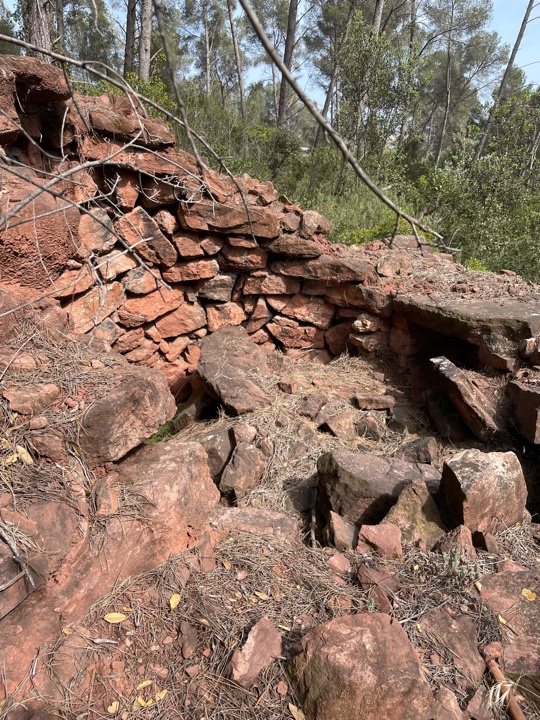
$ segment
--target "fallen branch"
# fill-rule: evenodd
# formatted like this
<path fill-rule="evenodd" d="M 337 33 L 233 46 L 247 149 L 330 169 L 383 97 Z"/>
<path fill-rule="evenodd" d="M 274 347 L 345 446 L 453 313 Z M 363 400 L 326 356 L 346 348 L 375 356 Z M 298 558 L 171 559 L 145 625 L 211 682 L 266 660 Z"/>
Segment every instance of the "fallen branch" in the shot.
<path fill-rule="evenodd" d="M 512 685 L 507 681 L 495 659 L 486 659 L 486 666 L 496 683 L 500 685 L 502 692 L 502 696 L 506 698 L 506 709 L 511 720 L 526 720 L 526 717 L 522 711 L 512 691 Z"/>

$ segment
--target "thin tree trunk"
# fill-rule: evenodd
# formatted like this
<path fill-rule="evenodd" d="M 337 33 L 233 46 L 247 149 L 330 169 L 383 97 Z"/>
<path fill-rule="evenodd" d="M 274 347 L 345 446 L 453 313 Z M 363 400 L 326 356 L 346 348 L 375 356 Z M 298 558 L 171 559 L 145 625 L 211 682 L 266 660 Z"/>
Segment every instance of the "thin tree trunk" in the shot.
<path fill-rule="evenodd" d="M 123 73 L 126 78 L 129 73 L 134 73 L 135 43 L 136 17 L 137 11 L 137 0 L 128 0 L 126 19 L 126 36 L 124 58 L 124 69 Z"/>
<path fill-rule="evenodd" d="M 56 36 L 54 39 L 54 45 L 64 48 L 64 36 L 65 32 L 64 19 L 64 10 L 65 0 L 56 0 L 54 9 L 55 23 Z"/>
<path fill-rule="evenodd" d="M 48 0 L 21 0 L 21 6 L 24 37 L 26 41 L 47 51 L 52 51 L 52 46 L 50 30 L 51 20 L 48 8 L 49 4 Z M 51 62 L 51 58 L 44 54 L 33 51 L 28 51 L 29 55 L 46 62 Z"/>
<path fill-rule="evenodd" d="M 341 41 L 335 51 L 334 64 L 322 112 L 323 117 L 326 119 L 328 114 L 340 68 L 338 59 L 340 50 L 344 47 L 348 39 L 350 27 L 356 6 L 356 1 L 352 1 L 350 5 L 346 23 Z M 318 148 L 323 138 L 323 130 L 321 125 L 318 125 L 314 143 L 314 149 Z"/>
<path fill-rule="evenodd" d="M 473 162 L 476 162 L 480 157 L 483 151 L 486 142 L 490 133 L 496 111 L 503 96 L 508 79 L 512 71 L 516 56 L 519 49 L 533 8 L 535 4 L 535 0 L 529 0 L 529 2 L 515 43 L 498 90 L 495 100 L 491 108 L 487 123 L 475 153 Z"/>
<path fill-rule="evenodd" d="M 373 34 L 377 37 L 380 33 L 381 26 L 382 20 L 382 16 L 384 8 L 385 0 L 377 0 L 374 13 L 373 28 Z"/>
<path fill-rule="evenodd" d="M 446 78 L 446 97 L 444 114 L 435 160 L 435 167 L 439 166 L 443 148 L 450 111 L 451 99 L 451 48 L 453 25 L 454 16 L 453 14 L 454 6 L 452 5 L 451 22 L 447 39 L 447 55 Z"/>
<path fill-rule="evenodd" d="M 246 104 L 245 89 L 242 66 L 238 39 L 233 14 L 233 7 L 232 0 L 227 0 L 227 5 L 229 21 L 230 26 L 238 78 L 240 101 L 240 108 L 243 125 L 243 144 L 245 147 L 246 133 Z"/>
<path fill-rule="evenodd" d="M 203 16 L 204 42 L 205 44 L 205 91 L 207 96 L 209 97 L 211 93 L 211 48 L 209 28 L 208 17 L 208 9 L 206 0 L 202 4 Z"/>
<path fill-rule="evenodd" d="M 289 6 L 287 27 L 283 61 L 286 67 L 290 72 L 292 65 L 292 59 L 296 36 L 298 6 L 299 0 L 290 0 Z M 277 122 L 278 125 L 283 125 L 286 119 L 288 87 L 287 83 L 282 79 L 280 89 Z"/>
<path fill-rule="evenodd" d="M 362 120 L 368 100 L 368 92 L 366 91 L 360 99 L 357 111 L 357 120 L 356 124 L 357 128 L 357 152 L 359 156 L 362 143 Z M 377 0 L 374 13 L 372 32 L 375 37 L 379 36 L 381 31 L 382 17 L 384 8 L 385 0 Z M 366 87 L 370 86 L 371 71 L 368 67 L 366 71 L 365 83 Z"/>
<path fill-rule="evenodd" d="M 139 53 L 139 77 L 145 82 L 150 82 L 151 39 L 152 29 L 152 0 L 141 0 L 141 27 Z"/>

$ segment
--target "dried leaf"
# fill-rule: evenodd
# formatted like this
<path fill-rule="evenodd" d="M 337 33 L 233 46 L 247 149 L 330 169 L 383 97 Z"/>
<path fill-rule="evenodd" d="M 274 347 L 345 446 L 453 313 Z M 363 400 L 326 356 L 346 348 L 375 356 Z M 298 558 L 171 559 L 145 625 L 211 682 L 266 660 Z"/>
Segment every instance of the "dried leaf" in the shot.
<path fill-rule="evenodd" d="M 532 602 L 536 599 L 537 595 L 534 592 L 527 588 L 523 588 L 521 592 L 521 595 L 527 599 L 528 601 Z"/>
<path fill-rule="evenodd" d="M 503 625 L 506 625 L 507 623 L 506 619 L 501 615 L 499 613 L 498 617 L 498 621 Z"/>
<path fill-rule="evenodd" d="M 291 630 L 291 628 L 285 625 L 277 625 L 277 627 L 285 631 L 290 632 Z"/>
<path fill-rule="evenodd" d="M 231 570 L 232 566 L 232 563 L 226 560 L 223 560 L 222 565 L 223 563 L 223 567 L 227 570 Z"/>
<path fill-rule="evenodd" d="M 143 681 L 137 685 L 136 690 L 139 691 L 151 685 L 152 685 L 153 681 L 151 680 L 145 680 Z"/>
<path fill-rule="evenodd" d="M 268 595 L 263 592 L 255 591 L 254 590 L 254 594 L 259 598 L 262 600 L 268 600 L 270 599 Z"/>
<path fill-rule="evenodd" d="M 114 701 L 108 706 L 107 710 L 109 714 L 115 714 L 119 709 L 120 705 L 119 701 Z"/>
<path fill-rule="evenodd" d="M 295 720 L 305 720 L 305 716 L 302 710 L 297 707 L 291 703 L 290 702 L 288 706 L 292 715 Z"/>
<path fill-rule="evenodd" d="M 160 701 L 167 695 L 168 691 L 167 689 L 163 689 L 155 695 L 155 699 L 157 703 L 158 702 Z"/>
<path fill-rule="evenodd" d="M 129 606 L 123 606 L 122 609 L 125 612 L 132 612 L 133 609 Z"/>
<path fill-rule="evenodd" d="M 476 589 L 480 592 L 482 591 L 482 583 L 478 581 L 474 583 Z"/>
<path fill-rule="evenodd" d="M 147 707 L 147 702 L 140 694 L 138 697 L 137 695 L 136 701 L 142 708 Z"/>
<path fill-rule="evenodd" d="M 69 636 L 73 634 L 73 629 L 67 626 L 65 627 L 63 627 L 62 632 L 64 634 L 67 636 Z"/>
<path fill-rule="evenodd" d="M 4 462 L 6 466 L 8 466 L 15 463 L 19 458 L 18 453 L 15 452 L 7 457 Z"/>
<path fill-rule="evenodd" d="M 209 627 L 210 625 L 209 621 L 203 618 L 199 618 L 198 621 L 198 622 L 206 627 Z"/>
<path fill-rule="evenodd" d="M 169 604 L 172 610 L 173 610 L 179 605 L 181 598 L 182 597 L 178 594 L 176 593 L 171 596 L 169 600 Z"/>
<path fill-rule="evenodd" d="M 16 449 L 17 453 L 22 462 L 25 464 L 31 465 L 34 462 L 31 456 L 24 446 L 18 445 L 17 444 Z"/>
<path fill-rule="evenodd" d="M 105 615 L 103 619 L 107 622 L 111 624 L 118 624 L 122 622 L 126 619 L 126 615 L 122 613 L 113 612 Z"/>

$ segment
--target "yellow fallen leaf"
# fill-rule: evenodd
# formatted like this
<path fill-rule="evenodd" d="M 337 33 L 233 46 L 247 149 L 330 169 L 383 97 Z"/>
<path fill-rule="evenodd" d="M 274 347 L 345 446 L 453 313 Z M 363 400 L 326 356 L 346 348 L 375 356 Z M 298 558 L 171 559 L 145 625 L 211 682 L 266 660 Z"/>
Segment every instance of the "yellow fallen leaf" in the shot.
<path fill-rule="evenodd" d="M 231 570 L 233 564 L 226 560 L 223 560 L 223 565 L 226 570 Z"/>
<path fill-rule="evenodd" d="M 499 614 L 498 616 L 498 620 L 502 625 L 506 625 L 507 623 L 507 622 L 503 616 Z"/>
<path fill-rule="evenodd" d="M 143 681 L 137 685 L 136 690 L 139 691 L 151 685 L 152 685 L 153 681 L 151 680 L 145 680 Z"/>
<path fill-rule="evenodd" d="M 132 608 L 129 606 L 123 606 L 122 609 L 125 612 L 132 612 Z"/>
<path fill-rule="evenodd" d="M 481 582 L 478 581 L 474 583 L 476 589 L 480 592 L 482 591 L 482 586 Z"/>
<path fill-rule="evenodd" d="M 10 465 L 16 463 L 19 458 L 18 453 L 15 452 L 8 456 L 5 461 L 5 465 L 9 466 Z"/>
<path fill-rule="evenodd" d="M 198 622 L 206 627 L 209 627 L 210 625 L 209 621 L 203 618 L 199 618 L 198 621 Z"/>
<path fill-rule="evenodd" d="M 291 630 L 291 628 L 285 625 L 277 625 L 277 627 L 284 630 L 285 631 L 290 632 Z"/>
<path fill-rule="evenodd" d="M 305 716 L 302 710 L 297 707 L 291 703 L 290 702 L 288 706 L 292 715 L 295 720 L 305 720 Z"/>
<path fill-rule="evenodd" d="M 416 563 L 413 567 L 414 572 L 415 571 L 418 571 L 419 567 L 418 563 L 417 565 Z"/>
<path fill-rule="evenodd" d="M 16 450 L 19 457 L 24 464 L 33 464 L 33 460 L 26 448 L 20 445 L 16 445 Z"/>
<path fill-rule="evenodd" d="M 0 438 L 0 448 L 5 449 L 9 449 L 11 446 L 9 442 L 6 438 Z"/>
<path fill-rule="evenodd" d="M 524 596 L 528 601 L 532 602 L 536 599 L 537 595 L 534 592 L 527 588 L 523 588 L 521 592 L 522 596 Z"/>
<path fill-rule="evenodd" d="M 268 595 L 263 592 L 255 591 L 254 590 L 254 594 L 259 598 L 262 600 L 268 600 L 270 599 Z"/>
<path fill-rule="evenodd" d="M 175 593 L 170 597 L 169 602 L 171 609 L 175 609 L 179 604 L 181 599 L 180 595 Z"/>
<path fill-rule="evenodd" d="M 422 628 L 420 624 L 418 622 L 416 625 L 416 628 L 418 632 L 422 632 Z"/>
<path fill-rule="evenodd" d="M 64 634 L 67 636 L 70 636 L 73 632 L 72 628 L 65 626 L 67 627 L 63 627 L 62 632 Z"/>
<path fill-rule="evenodd" d="M 126 619 L 126 615 L 122 613 L 113 612 L 105 615 L 103 619 L 107 622 L 111 624 L 118 624 L 122 622 Z"/>
<path fill-rule="evenodd" d="M 148 704 L 146 700 L 140 695 L 138 697 L 137 695 L 136 701 L 142 708 L 147 707 Z"/>
<path fill-rule="evenodd" d="M 156 703 L 160 701 L 167 695 L 168 691 L 167 689 L 163 689 L 162 691 L 158 692 L 155 696 Z"/>
<path fill-rule="evenodd" d="M 114 701 L 108 706 L 107 710 L 109 714 L 115 714 L 119 709 L 120 705 L 119 701 Z"/>

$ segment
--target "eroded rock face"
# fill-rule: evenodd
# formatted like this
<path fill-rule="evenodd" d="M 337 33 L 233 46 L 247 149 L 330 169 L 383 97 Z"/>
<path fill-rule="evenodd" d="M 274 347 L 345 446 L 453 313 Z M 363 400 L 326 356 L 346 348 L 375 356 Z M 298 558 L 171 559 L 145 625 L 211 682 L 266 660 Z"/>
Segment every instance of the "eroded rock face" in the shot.
<path fill-rule="evenodd" d="M 444 530 L 438 509 L 424 482 L 420 481 L 414 481 L 402 490 L 396 503 L 385 517 L 382 523 L 391 523 L 400 528 L 404 542 L 414 544 L 424 549 L 430 550 L 444 536 Z"/>
<path fill-rule="evenodd" d="M 262 617 L 250 631 L 243 647 L 234 653 L 231 662 L 231 676 L 234 681 L 246 688 L 253 684 L 261 672 L 272 664 L 274 660 L 281 655 L 282 649 L 281 634 L 267 617 Z"/>
<path fill-rule="evenodd" d="M 521 466 L 517 457 L 513 452 L 499 453 L 486 453 L 472 448 L 458 453 L 444 463 L 438 498 L 438 503 L 444 520 L 451 529 L 464 524 L 473 532 L 493 532 L 513 525 L 524 520 L 526 516 L 527 489 Z"/>
<path fill-rule="evenodd" d="M 362 614 L 336 618 L 319 626 L 302 639 L 302 652 L 289 663 L 287 670 L 307 717 L 323 720 L 334 720 L 338 717 L 359 720 L 379 720 L 386 717 L 395 720 L 427 720 L 431 718 L 433 699 L 428 685 L 421 676 L 418 657 L 400 624 L 385 613 Z"/>
<path fill-rule="evenodd" d="M 79 444 L 90 460 L 95 464 L 119 460 L 127 453 L 153 434 L 164 424 L 174 417 L 176 406 L 165 377 L 160 372 L 147 368 L 138 368 L 130 367 L 121 371 L 118 376 L 118 383 L 108 394 L 91 405 L 83 418 L 79 438 Z"/>
<path fill-rule="evenodd" d="M 236 415 L 269 406 L 271 400 L 267 395 L 249 376 L 249 372 L 269 372 L 265 352 L 251 341 L 245 329 L 239 326 L 226 327 L 201 340 L 201 357 L 199 363 L 199 374 L 210 386 L 229 411 Z"/>

